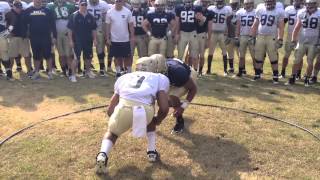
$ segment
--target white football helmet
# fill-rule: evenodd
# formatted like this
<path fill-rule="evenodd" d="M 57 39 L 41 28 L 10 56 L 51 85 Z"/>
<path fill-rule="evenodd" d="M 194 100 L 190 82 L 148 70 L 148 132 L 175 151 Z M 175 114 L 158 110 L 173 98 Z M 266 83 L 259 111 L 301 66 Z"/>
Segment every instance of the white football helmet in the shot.
<path fill-rule="evenodd" d="M 134 11 L 135 10 L 139 10 L 139 9 L 141 6 L 141 1 L 139 0 L 130 0 L 130 3 Z"/>
<path fill-rule="evenodd" d="M 154 4 L 155 6 L 155 10 L 160 12 L 165 11 L 166 4 L 166 0 L 155 0 Z"/>
<path fill-rule="evenodd" d="M 276 8 L 276 0 L 264 0 L 265 6 L 267 10 L 272 10 Z"/>
<path fill-rule="evenodd" d="M 225 1 L 223 0 L 215 0 L 215 4 L 218 9 L 222 9 L 225 5 Z"/>
<path fill-rule="evenodd" d="M 310 13 L 312 13 L 316 11 L 317 9 L 318 4 L 317 0 L 306 0 L 305 4 L 306 4 L 307 11 Z"/>
<path fill-rule="evenodd" d="M 250 11 L 254 9 L 254 0 L 244 0 L 244 8 L 245 10 Z"/>
<path fill-rule="evenodd" d="M 138 59 L 136 63 L 136 71 L 143 71 L 157 73 L 163 73 L 167 71 L 166 59 L 163 55 L 159 54 L 155 54 L 149 57 L 143 57 Z"/>

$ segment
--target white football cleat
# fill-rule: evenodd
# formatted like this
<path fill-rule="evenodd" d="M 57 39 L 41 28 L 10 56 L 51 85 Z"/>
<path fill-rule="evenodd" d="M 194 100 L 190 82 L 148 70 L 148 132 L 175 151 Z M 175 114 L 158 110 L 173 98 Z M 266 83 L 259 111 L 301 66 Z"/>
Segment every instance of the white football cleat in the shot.
<path fill-rule="evenodd" d="M 156 150 L 154 151 L 148 151 L 147 153 L 148 161 L 151 162 L 155 162 L 159 160 L 160 159 L 160 155 Z"/>
<path fill-rule="evenodd" d="M 77 81 L 76 76 L 75 75 L 71 75 L 70 77 L 69 75 L 69 80 L 74 83 L 78 82 Z"/>
<path fill-rule="evenodd" d="M 108 158 L 105 152 L 99 152 L 96 158 L 96 174 L 106 174 L 107 172 L 107 166 L 106 168 L 107 164 Z"/>

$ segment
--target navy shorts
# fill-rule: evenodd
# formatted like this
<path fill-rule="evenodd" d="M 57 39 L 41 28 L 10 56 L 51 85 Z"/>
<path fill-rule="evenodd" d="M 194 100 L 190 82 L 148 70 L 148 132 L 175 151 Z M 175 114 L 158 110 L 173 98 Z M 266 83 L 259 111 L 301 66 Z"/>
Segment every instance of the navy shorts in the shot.
<path fill-rule="evenodd" d="M 131 51 L 130 42 L 111 42 L 110 50 L 110 54 L 109 56 L 117 58 L 126 58 L 131 57 Z"/>
<path fill-rule="evenodd" d="M 36 60 L 50 59 L 52 55 L 51 51 L 52 45 L 51 38 L 30 38 L 30 42 L 33 56 L 33 59 Z"/>
<path fill-rule="evenodd" d="M 86 59 L 92 59 L 93 57 L 93 42 L 92 40 L 88 40 L 88 41 L 79 42 L 75 42 L 74 45 L 74 49 L 77 60 L 80 60 L 81 54 L 82 52 L 83 54 L 83 58 Z"/>

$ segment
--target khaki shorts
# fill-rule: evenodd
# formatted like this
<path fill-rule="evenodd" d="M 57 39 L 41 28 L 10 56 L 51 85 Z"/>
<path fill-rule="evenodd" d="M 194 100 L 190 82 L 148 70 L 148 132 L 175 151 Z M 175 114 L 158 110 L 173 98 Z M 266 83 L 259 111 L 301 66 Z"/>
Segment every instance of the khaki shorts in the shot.
<path fill-rule="evenodd" d="M 278 60 L 278 50 L 276 47 L 276 38 L 273 36 L 266 36 L 258 35 L 256 40 L 255 49 L 255 58 L 256 60 L 263 61 L 265 58 L 266 53 L 267 53 L 270 60 L 270 62 L 274 62 Z"/>
<path fill-rule="evenodd" d="M 189 52 L 189 56 L 195 58 L 197 57 L 197 47 L 198 49 L 197 36 L 196 31 L 188 32 L 186 32 L 180 31 L 180 39 L 178 43 L 178 59 L 183 59 L 184 54 L 187 46 L 189 43 L 189 49 L 188 47 Z"/>
<path fill-rule="evenodd" d="M 180 87 L 170 86 L 169 95 L 170 96 L 174 96 L 180 98 L 187 94 L 188 93 L 187 89 L 184 88 L 186 87 Z M 197 72 L 195 70 L 191 69 L 190 79 L 191 78 L 196 84 L 197 76 Z"/>
<path fill-rule="evenodd" d="M 166 37 L 163 38 L 159 38 L 151 37 L 149 42 L 148 49 L 148 55 L 150 56 L 154 54 L 163 54 L 161 55 L 166 56 L 167 41 Z"/>
<path fill-rule="evenodd" d="M 240 36 L 240 40 L 239 53 L 240 58 L 245 58 L 247 50 L 248 48 L 250 53 L 250 54 L 253 60 L 254 58 L 254 46 L 250 44 L 249 45 L 248 39 L 249 41 L 249 36 Z"/>
<path fill-rule="evenodd" d="M 119 104 L 115 107 L 114 111 L 109 120 L 108 127 L 109 132 L 110 132 L 118 136 L 119 136 L 128 130 L 132 127 L 133 117 L 133 107 L 136 106 L 143 106 L 145 110 L 148 124 L 151 122 L 155 112 L 154 108 L 155 107 L 151 105 L 147 105 L 140 103 L 128 100 L 122 99 L 121 98 Z"/>
<path fill-rule="evenodd" d="M 295 51 L 295 57 L 294 64 L 299 64 L 302 60 L 303 62 L 303 58 L 307 53 L 307 60 L 308 64 L 313 63 L 314 60 L 317 54 L 317 48 L 312 44 L 301 44 L 299 42 Z"/>
<path fill-rule="evenodd" d="M 3 37 L 0 37 L 0 57 L 3 61 L 7 61 L 9 60 L 8 49 L 9 44 L 8 43 L 8 39 Z"/>
<path fill-rule="evenodd" d="M 69 40 L 67 32 L 61 32 L 57 34 L 57 40 L 56 44 L 57 43 L 56 47 L 59 54 L 59 56 L 63 56 L 70 57 L 72 54 L 72 50 L 70 46 Z"/>
<path fill-rule="evenodd" d="M 226 47 L 225 42 L 226 38 L 223 32 L 219 33 L 221 32 L 213 32 L 210 40 L 209 54 L 213 54 L 217 45 L 219 45 L 222 51 L 223 56 L 227 55 L 226 54 Z"/>
<path fill-rule="evenodd" d="M 197 53 L 197 56 L 204 57 L 205 51 L 207 47 L 207 33 L 203 32 L 205 33 L 201 33 L 197 34 L 197 40 L 198 46 L 197 51 L 198 49 Z"/>
<path fill-rule="evenodd" d="M 10 58 L 15 58 L 19 56 L 20 54 L 23 57 L 30 57 L 31 53 L 30 52 L 30 44 L 29 39 L 25 38 L 17 37 L 10 37 L 9 40 L 9 48 L 8 53 Z"/>
<path fill-rule="evenodd" d="M 146 35 L 136 35 L 135 38 L 135 45 L 134 43 L 132 47 L 131 45 L 131 49 L 132 55 L 134 55 L 134 51 L 137 46 L 138 56 L 141 57 L 139 58 L 144 57 L 148 55 L 148 41 L 149 43 L 148 36 Z"/>
<path fill-rule="evenodd" d="M 172 57 L 170 58 L 174 57 L 174 53 L 175 47 L 174 37 L 172 36 L 168 36 L 167 43 L 167 51 L 166 53 L 167 57 Z"/>

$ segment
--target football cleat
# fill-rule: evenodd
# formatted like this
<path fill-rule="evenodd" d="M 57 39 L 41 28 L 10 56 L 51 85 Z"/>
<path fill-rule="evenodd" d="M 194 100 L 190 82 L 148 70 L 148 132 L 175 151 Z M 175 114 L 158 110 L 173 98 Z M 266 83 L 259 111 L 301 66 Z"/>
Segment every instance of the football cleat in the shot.
<path fill-rule="evenodd" d="M 100 70 L 99 73 L 101 77 L 104 77 L 108 75 L 106 73 L 105 70 Z"/>
<path fill-rule="evenodd" d="M 309 82 L 311 83 L 309 84 L 313 84 L 317 83 L 317 77 L 316 76 L 312 76 Z"/>
<path fill-rule="evenodd" d="M 147 157 L 149 162 L 155 162 L 159 160 L 160 160 L 160 155 L 156 150 L 154 151 L 148 151 L 147 153 Z"/>
<path fill-rule="evenodd" d="M 86 72 L 86 76 L 90 78 L 90 79 L 94 79 L 96 76 L 91 70 Z"/>
<path fill-rule="evenodd" d="M 6 79 L 9 81 L 14 81 L 13 77 L 12 70 L 7 70 L 6 73 Z"/>
<path fill-rule="evenodd" d="M 27 72 L 27 74 L 28 78 L 32 78 L 33 74 L 33 71 L 31 71 Z"/>
<path fill-rule="evenodd" d="M 273 76 L 273 84 L 279 84 L 279 80 L 278 76 Z"/>
<path fill-rule="evenodd" d="M 107 167 L 108 158 L 105 152 L 99 152 L 96 158 L 96 174 L 105 174 L 107 173 L 107 169 L 106 165 Z"/>
<path fill-rule="evenodd" d="M 309 87 L 310 86 L 310 82 L 308 77 L 305 77 L 304 81 L 304 85 L 305 87 Z"/>
<path fill-rule="evenodd" d="M 48 74 L 48 79 L 51 80 L 53 80 L 53 73 L 52 72 L 48 72 L 47 76 Z"/>
<path fill-rule="evenodd" d="M 77 82 L 76 77 L 75 75 L 71 75 L 70 77 L 69 75 L 69 80 L 74 83 L 76 83 Z"/>
<path fill-rule="evenodd" d="M 170 133 L 178 133 L 176 134 L 181 133 L 182 133 L 184 129 L 184 121 L 183 117 L 179 117 L 176 119 L 176 123 L 174 127 L 173 128 L 172 132 Z"/>
<path fill-rule="evenodd" d="M 22 67 L 21 66 L 17 66 L 16 70 L 17 72 L 21 72 L 22 71 Z"/>
<path fill-rule="evenodd" d="M 39 72 L 34 72 L 31 78 L 32 80 L 36 80 L 40 78 L 40 76 Z"/>

